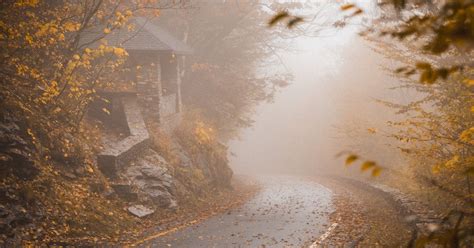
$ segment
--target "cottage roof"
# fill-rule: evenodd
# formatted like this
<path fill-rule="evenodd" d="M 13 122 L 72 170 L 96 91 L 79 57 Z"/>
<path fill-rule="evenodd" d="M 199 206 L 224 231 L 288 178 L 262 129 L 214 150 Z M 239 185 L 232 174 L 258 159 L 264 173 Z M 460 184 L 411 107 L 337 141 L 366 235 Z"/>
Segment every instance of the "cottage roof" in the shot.
<path fill-rule="evenodd" d="M 135 17 L 130 22 L 134 25 L 134 29 L 129 31 L 127 28 L 123 28 L 115 30 L 104 37 L 109 45 L 120 46 L 128 50 L 141 50 L 164 51 L 169 51 L 178 54 L 188 54 L 192 53 L 192 49 L 187 45 L 166 31 L 151 20 L 143 17 Z M 94 30 L 85 31 L 81 39 L 81 43 L 85 44 L 104 36 L 103 29 L 97 28 Z"/>

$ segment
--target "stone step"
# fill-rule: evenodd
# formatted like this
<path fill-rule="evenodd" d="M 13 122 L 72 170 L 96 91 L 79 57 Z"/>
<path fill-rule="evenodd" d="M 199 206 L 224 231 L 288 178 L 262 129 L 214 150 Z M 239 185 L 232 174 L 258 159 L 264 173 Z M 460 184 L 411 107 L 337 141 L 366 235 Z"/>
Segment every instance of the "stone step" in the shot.
<path fill-rule="evenodd" d="M 105 141 L 105 148 L 103 152 L 98 155 L 97 160 L 98 167 L 105 176 L 112 179 L 116 178 L 118 170 L 135 158 L 139 156 L 141 152 L 147 149 L 150 145 L 150 139 L 145 122 L 141 114 L 136 97 L 123 97 L 121 100 L 127 125 L 131 135 L 117 142 L 111 141 Z"/>

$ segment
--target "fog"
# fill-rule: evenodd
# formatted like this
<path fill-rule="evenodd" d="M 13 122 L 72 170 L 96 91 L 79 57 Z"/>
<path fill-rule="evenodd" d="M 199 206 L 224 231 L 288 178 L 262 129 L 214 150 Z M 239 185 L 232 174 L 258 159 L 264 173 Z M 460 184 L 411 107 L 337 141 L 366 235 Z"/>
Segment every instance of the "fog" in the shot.
<path fill-rule="evenodd" d="M 192 0 L 76 1 L 7 0 L 0 5 L 0 247 L 311 247 L 474 247 L 474 194 L 472 180 L 474 173 L 474 0 Z"/>
<path fill-rule="evenodd" d="M 291 85 L 277 93 L 273 102 L 261 104 L 256 110 L 254 126 L 243 131 L 239 137 L 229 143 L 231 154 L 230 158 L 232 167 L 237 174 L 322 174 L 334 172 L 346 173 L 342 162 L 335 159 L 335 155 L 346 148 L 341 140 L 340 128 L 345 128 L 349 123 L 364 129 L 385 121 L 384 116 L 391 115 L 388 109 L 375 102 L 375 99 L 398 100 L 406 98 L 407 92 L 390 90 L 388 88 L 395 85 L 394 79 L 390 77 L 384 67 L 391 66 L 389 62 L 370 48 L 371 44 L 358 35 L 363 28 L 363 21 L 357 20 L 342 29 L 332 29 L 318 37 L 300 37 L 295 39 L 292 44 L 298 51 L 281 53 L 281 57 L 286 66 L 295 77 Z M 370 13 L 365 2 L 366 11 Z"/>

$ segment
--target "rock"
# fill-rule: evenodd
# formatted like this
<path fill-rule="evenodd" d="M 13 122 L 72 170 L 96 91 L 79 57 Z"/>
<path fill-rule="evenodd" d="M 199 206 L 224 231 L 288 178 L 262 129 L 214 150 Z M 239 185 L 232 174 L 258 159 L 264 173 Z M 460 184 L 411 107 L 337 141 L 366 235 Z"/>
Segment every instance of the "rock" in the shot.
<path fill-rule="evenodd" d="M 78 167 L 73 170 L 75 175 L 79 175 L 80 176 L 86 174 L 86 170 L 84 166 L 80 166 Z"/>
<path fill-rule="evenodd" d="M 114 190 L 117 195 L 121 198 L 127 201 L 131 202 L 138 201 L 138 195 L 135 191 L 134 193 L 131 185 L 125 184 L 114 184 L 110 186 L 114 189 Z"/>
<path fill-rule="evenodd" d="M 36 167 L 34 162 L 29 154 L 34 153 L 31 144 L 27 141 L 29 136 L 19 126 L 20 121 L 8 113 L 3 113 L 0 123 L 0 147 L 2 158 L 2 165 L 0 168 L 0 172 L 5 174 L 10 173 L 15 175 L 24 180 L 31 180 L 39 174 L 39 169 Z"/>
<path fill-rule="evenodd" d="M 179 160 L 181 166 L 186 167 L 190 167 L 192 166 L 192 162 L 188 154 L 176 140 L 173 140 L 173 142 L 171 142 L 171 149 L 177 156 Z"/>
<path fill-rule="evenodd" d="M 172 209 L 176 209 L 178 206 L 177 201 L 173 199 L 172 201 L 171 199 L 171 202 L 168 207 L 168 208 Z"/>
<path fill-rule="evenodd" d="M 405 217 L 405 221 L 409 223 L 413 223 L 417 221 L 418 219 L 419 218 L 415 215 L 410 215 Z"/>
<path fill-rule="evenodd" d="M 169 174 L 167 161 L 158 154 L 152 150 L 149 150 L 145 152 L 144 156 L 136 160 L 134 164 L 126 168 L 123 176 L 130 180 L 133 185 L 142 193 L 155 204 L 160 207 L 170 208 L 171 207 L 175 207 L 176 203 L 175 194 L 175 187 L 173 181 L 173 177 Z"/>
<path fill-rule="evenodd" d="M 215 167 L 215 172 L 214 177 L 218 184 L 218 185 L 231 188 L 231 180 L 233 175 L 233 171 L 229 168 L 227 157 L 222 155 L 217 157 L 215 160 L 214 169 Z"/>
<path fill-rule="evenodd" d="M 194 165 L 202 171 L 205 177 L 209 178 L 211 175 L 211 173 L 208 164 L 209 164 L 209 160 L 204 153 L 201 153 L 197 154 L 195 159 L 195 163 Z"/>
<path fill-rule="evenodd" d="M 90 191 L 94 193 L 98 193 L 99 194 L 105 191 L 106 188 L 104 184 L 99 182 L 100 183 L 93 183 L 89 184 Z"/>
<path fill-rule="evenodd" d="M 116 156 L 99 154 L 97 158 L 97 164 L 99 169 L 103 174 L 109 178 L 114 178 L 116 177 L 117 169 L 117 158 Z"/>
<path fill-rule="evenodd" d="M 162 190 L 158 188 L 150 188 L 147 190 L 152 201 L 160 207 L 166 208 L 170 208 L 173 204 L 173 202 L 176 202 L 173 195 L 171 195 L 171 193 L 164 190 Z"/>
<path fill-rule="evenodd" d="M 128 211 L 134 215 L 140 218 L 150 215 L 150 214 L 154 213 L 154 210 L 146 207 L 142 205 L 133 205 L 128 208 Z"/>
<path fill-rule="evenodd" d="M 202 171 L 207 179 L 212 183 L 216 185 L 216 186 L 231 187 L 231 184 L 230 184 L 233 173 L 228 164 L 227 158 L 225 154 L 221 152 L 213 152 L 215 153 L 203 154 L 198 155 L 198 166 Z"/>

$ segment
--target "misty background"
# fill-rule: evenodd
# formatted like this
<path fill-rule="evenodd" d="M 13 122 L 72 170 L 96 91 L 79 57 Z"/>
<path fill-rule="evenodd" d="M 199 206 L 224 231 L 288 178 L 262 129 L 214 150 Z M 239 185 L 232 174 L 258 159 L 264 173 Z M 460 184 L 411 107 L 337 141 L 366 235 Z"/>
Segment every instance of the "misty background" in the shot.
<path fill-rule="evenodd" d="M 357 149 L 388 165 L 403 163 L 402 158 L 387 146 L 373 145 L 361 143 L 384 142 L 371 137 L 365 141 L 351 135 L 351 132 L 364 136 L 368 128 L 382 127 L 387 120 L 394 117 L 392 111 L 376 101 L 378 99 L 403 102 L 410 98 L 410 92 L 400 89 L 389 89 L 397 84 L 397 79 L 391 77 L 386 68 L 394 68 L 391 62 L 371 48 L 372 44 L 359 35 L 365 28 L 371 16 L 376 16 L 376 9 L 371 1 L 359 1 L 358 4 L 365 9 L 365 17 L 354 19 L 342 29 L 331 27 L 323 31 L 315 37 L 302 36 L 294 39 L 291 46 L 296 51 L 280 52 L 279 55 L 285 66 L 294 77 L 292 84 L 277 93 L 272 102 L 262 103 L 256 108 L 253 127 L 243 130 L 238 138 L 229 142 L 231 165 L 236 174 L 302 174 L 351 173 L 343 165 L 342 160 L 334 158 L 336 154 L 347 149 Z M 326 22 L 333 23 L 341 17 L 337 3 L 325 5 L 325 14 L 333 17 Z"/>

